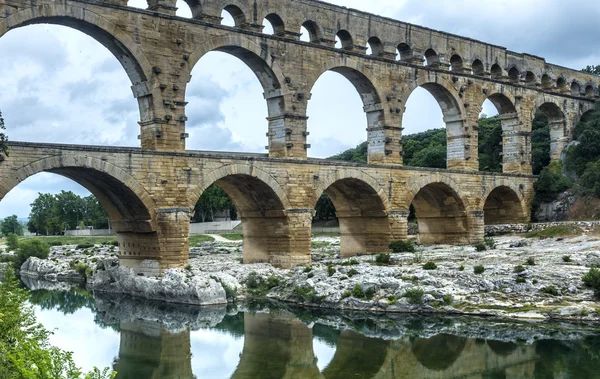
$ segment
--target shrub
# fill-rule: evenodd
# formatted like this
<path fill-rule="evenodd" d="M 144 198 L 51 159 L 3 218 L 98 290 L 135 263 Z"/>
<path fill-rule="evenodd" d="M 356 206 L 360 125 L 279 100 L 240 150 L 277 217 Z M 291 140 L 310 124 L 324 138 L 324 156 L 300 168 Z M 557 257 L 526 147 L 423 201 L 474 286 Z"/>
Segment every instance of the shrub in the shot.
<path fill-rule="evenodd" d="M 78 244 L 76 247 L 76 249 L 84 249 L 93 248 L 94 246 L 93 244 L 89 243 L 81 243 L 83 244 Z"/>
<path fill-rule="evenodd" d="M 459 267 L 459 271 L 464 271 L 465 267 L 466 266 L 462 265 Z"/>
<path fill-rule="evenodd" d="M 64 242 L 56 240 L 55 241 L 51 241 L 48 243 L 50 247 L 57 246 L 62 246 Z"/>
<path fill-rule="evenodd" d="M 535 263 L 535 258 L 531 257 L 529 257 L 526 262 L 527 265 L 533 266 L 537 263 Z"/>
<path fill-rule="evenodd" d="M 551 285 L 549 286 L 547 286 L 540 289 L 541 292 L 547 294 L 554 296 L 558 296 L 559 294 L 559 292 L 555 286 Z"/>
<path fill-rule="evenodd" d="M 526 279 L 522 277 L 517 277 L 516 280 L 517 283 L 526 283 Z"/>
<path fill-rule="evenodd" d="M 280 285 L 280 279 L 275 276 L 269 276 L 266 280 L 261 277 L 255 272 L 251 272 L 246 278 L 245 283 L 249 291 L 252 295 L 263 296 L 267 294 L 271 289 Z"/>
<path fill-rule="evenodd" d="M 294 295 L 295 295 L 301 300 L 304 302 L 313 302 L 317 299 L 316 292 L 314 289 L 307 287 L 303 287 L 295 286 L 292 291 Z"/>
<path fill-rule="evenodd" d="M 489 237 L 485 237 L 484 239 L 484 243 L 488 249 L 494 249 L 496 246 L 495 240 L 493 238 Z"/>
<path fill-rule="evenodd" d="M 376 263 L 383 265 L 389 265 L 391 261 L 391 257 L 390 254 L 384 253 L 380 253 L 382 254 L 377 254 L 375 258 Z"/>
<path fill-rule="evenodd" d="M 360 284 L 356 284 L 353 289 L 352 292 L 352 296 L 356 298 L 364 298 L 365 295 L 363 290 Z"/>
<path fill-rule="evenodd" d="M 445 295 L 444 295 L 442 299 L 443 299 L 444 304 L 448 305 L 452 305 L 454 301 L 453 296 L 449 294 Z"/>
<path fill-rule="evenodd" d="M 572 260 L 570 256 L 566 255 L 562 257 L 563 262 L 567 263 L 572 262 Z"/>
<path fill-rule="evenodd" d="M 521 273 L 525 271 L 526 269 L 521 265 L 519 265 L 514 267 L 514 272 L 517 273 Z"/>
<path fill-rule="evenodd" d="M 253 272 L 249 273 L 246 279 L 246 286 L 249 288 L 253 289 L 257 289 L 262 281 L 262 280 L 256 272 Z"/>
<path fill-rule="evenodd" d="M 303 273 L 308 273 L 312 271 L 312 267 L 311 266 L 307 266 L 303 269 Z"/>
<path fill-rule="evenodd" d="M 7 248 L 10 251 L 17 251 L 19 247 L 19 240 L 17 235 L 12 233 L 10 233 L 6 236 L 6 240 Z"/>
<path fill-rule="evenodd" d="M 437 265 L 433 262 L 429 261 L 423 265 L 423 269 L 428 270 L 433 270 L 437 269 Z"/>
<path fill-rule="evenodd" d="M 345 261 L 340 265 L 344 266 L 359 265 L 360 263 L 359 261 L 353 258 L 347 261 Z"/>
<path fill-rule="evenodd" d="M 328 266 L 328 274 L 330 277 L 334 275 L 336 272 L 336 268 L 332 266 Z"/>
<path fill-rule="evenodd" d="M 423 304 L 423 297 L 425 293 L 421 288 L 413 288 L 406 290 L 406 291 L 404 296 L 408 299 L 409 303 L 414 304 Z"/>
<path fill-rule="evenodd" d="M 192 270 L 192 266 L 189 264 L 185 266 L 185 270 L 189 271 L 190 273 Z"/>
<path fill-rule="evenodd" d="M 75 271 L 79 274 L 85 278 L 89 277 L 93 273 L 92 271 L 87 264 L 84 263 L 80 263 L 75 266 Z"/>
<path fill-rule="evenodd" d="M 600 269 L 596 268 L 597 267 L 592 267 L 588 272 L 588 273 L 583 276 L 582 279 L 586 287 L 593 289 L 594 293 L 597 298 L 600 298 Z"/>
<path fill-rule="evenodd" d="M 485 267 L 482 265 L 476 265 L 478 266 L 474 266 L 474 273 L 477 274 L 481 274 L 485 271 Z"/>
<path fill-rule="evenodd" d="M 30 240 L 25 240 L 19 244 L 15 260 L 15 269 L 19 269 L 26 260 L 30 257 L 36 257 L 42 259 L 47 259 L 49 255 L 50 251 L 49 246 L 41 240 L 37 239 L 28 239 Z"/>
<path fill-rule="evenodd" d="M 482 251 L 486 251 L 487 249 L 486 245 L 483 243 L 478 243 L 473 245 L 476 251 L 480 252 Z"/>
<path fill-rule="evenodd" d="M 350 277 L 351 277 L 358 274 L 358 271 L 354 269 L 350 269 L 347 274 L 349 278 Z"/>
<path fill-rule="evenodd" d="M 347 290 L 345 291 L 344 291 L 342 295 L 342 299 L 345 298 L 350 297 L 351 295 L 351 291 Z"/>
<path fill-rule="evenodd" d="M 410 252 L 414 252 L 415 250 L 415 246 L 413 242 L 411 241 L 401 241 L 399 240 L 390 242 L 389 247 L 392 251 L 393 253 Z"/>

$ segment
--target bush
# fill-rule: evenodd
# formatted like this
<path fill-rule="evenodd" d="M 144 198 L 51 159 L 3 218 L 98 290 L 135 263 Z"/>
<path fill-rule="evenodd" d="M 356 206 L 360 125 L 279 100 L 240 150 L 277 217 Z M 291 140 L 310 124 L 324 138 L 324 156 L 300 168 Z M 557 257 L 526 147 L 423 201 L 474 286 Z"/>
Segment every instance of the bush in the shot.
<path fill-rule="evenodd" d="M 342 299 L 350 297 L 352 293 L 350 292 L 352 291 L 347 290 L 345 291 L 344 291 L 342 295 Z"/>
<path fill-rule="evenodd" d="M 415 246 L 413 242 L 411 241 L 402 241 L 399 240 L 390 242 L 389 247 L 392 251 L 393 253 L 410 252 L 415 252 Z"/>
<path fill-rule="evenodd" d="M 570 179 L 566 177 L 562 174 L 562 164 L 559 162 L 552 162 L 542 170 L 537 180 L 534 184 L 535 195 L 534 196 L 533 203 L 539 206 L 540 203 L 545 203 L 554 201 L 560 193 L 572 187 L 572 183 Z"/>
<path fill-rule="evenodd" d="M 406 291 L 404 296 L 408 299 L 409 303 L 414 304 L 423 304 L 423 297 L 425 293 L 421 288 L 413 288 L 406 290 Z"/>
<path fill-rule="evenodd" d="M 541 292 L 547 294 L 554 296 L 558 296 L 559 294 L 559 292 L 555 286 L 551 285 L 549 286 L 547 286 L 540 289 Z"/>
<path fill-rule="evenodd" d="M 267 294 L 271 289 L 280 285 L 280 279 L 274 276 L 270 276 L 265 280 L 261 277 L 255 272 L 251 272 L 246 278 L 245 283 L 251 294 L 258 296 L 263 296 Z"/>
<path fill-rule="evenodd" d="M 572 260 L 570 256 L 566 255 L 562 257 L 563 262 L 567 263 L 572 262 Z"/>
<path fill-rule="evenodd" d="M 538 238 L 542 239 L 547 238 L 566 237 L 582 235 L 584 232 L 582 228 L 572 225 L 557 225 L 544 229 L 536 231 L 526 233 L 525 236 L 527 238 Z"/>
<path fill-rule="evenodd" d="M 47 259 L 49 255 L 50 251 L 49 246 L 41 240 L 37 239 L 28 239 L 30 240 L 25 240 L 19 244 L 15 260 L 15 269 L 18 270 L 29 257 L 36 257 L 42 259 Z"/>
<path fill-rule="evenodd" d="M 364 298 L 365 294 L 360 284 L 356 284 L 353 289 L 352 292 L 352 296 L 356 298 Z"/>
<path fill-rule="evenodd" d="M 384 253 L 380 253 L 382 254 L 377 254 L 375 258 L 376 263 L 383 265 L 389 265 L 391 261 L 391 257 L 390 254 Z"/>
<path fill-rule="evenodd" d="M 529 257 L 526 262 L 527 265 L 533 266 L 537 263 L 535 263 L 535 258 L 531 257 Z"/>
<path fill-rule="evenodd" d="M 592 267 L 588 272 L 588 273 L 583 276 L 582 279 L 586 287 L 593 289 L 595 296 L 600 299 L 600 269 L 596 268 L 597 267 Z"/>
<path fill-rule="evenodd" d="M 81 243 L 83 244 L 78 244 L 76 247 L 76 249 L 84 249 L 93 248 L 94 246 L 94 244 L 88 243 Z"/>
<path fill-rule="evenodd" d="M 348 277 L 351 277 L 358 274 L 358 271 L 354 269 L 350 269 L 347 274 Z"/>
<path fill-rule="evenodd" d="M 88 265 L 84 263 L 80 263 L 75 266 L 75 271 L 79 274 L 85 278 L 86 278 L 89 276 L 91 276 L 92 272 Z"/>
<path fill-rule="evenodd" d="M 516 280 L 517 283 L 526 283 L 526 279 L 523 277 L 517 277 Z"/>
<path fill-rule="evenodd" d="M 336 272 L 336 268 L 332 266 L 328 266 L 328 274 L 330 277 L 334 275 Z"/>
<path fill-rule="evenodd" d="M 477 274 L 482 274 L 485 270 L 484 266 L 482 265 L 476 265 L 478 266 L 474 266 L 474 273 Z"/>
<path fill-rule="evenodd" d="M 466 266 L 462 265 L 459 267 L 459 271 L 464 271 L 465 267 Z"/>
<path fill-rule="evenodd" d="M 437 269 L 437 265 L 433 262 L 429 261 L 431 262 L 428 262 L 423 265 L 423 269 L 428 270 L 433 270 Z"/>
<path fill-rule="evenodd" d="M 444 295 L 442 299 L 443 299 L 444 304 L 448 305 L 452 305 L 454 301 L 453 296 L 449 294 L 445 295 Z"/>
<path fill-rule="evenodd" d="M 316 291 L 314 289 L 307 287 L 303 287 L 295 286 L 292 291 L 294 295 L 298 297 L 301 301 L 306 302 L 314 302 L 318 300 L 316 295 Z"/>
<path fill-rule="evenodd" d="M 478 243 L 473 245 L 476 251 L 481 252 L 481 251 L 485 251 L 487 250 L 487 246 L 483 243 Z"/>
<path fill-rule="evenodd" d="M 6 237 L 6 242 L 8 251 L 17 251 L 19 247 L 19 240 L 17 235 L 12 233 L 9 233 Z"/>
<path fill-rule="evenodd" d="M 303 273 L 308 273 L 312 271 L 312 267 L 311 266 L 307 266 L 303 269 Z"/>
<path fill-rule="evenodd" d="M 496 246 L 495 240 L 493 238 L 489 237 L 485 237 L 484 239 L 484 243 L 488 249 L 494 249 Z"/>
<path fill-rule="evenodd" d="M 519 266 L 515 266 L 514 271 L 516 273 L 520 273 L 525 271 L 526 269 L 521 265 L 517 265 Z"/>
<path fill-rule="evenodd" d="M 344 266 L 359 265 L 360 263 L 359 261 L 353 258 L 347 261 L 345 261 L 340 265 Z"/>

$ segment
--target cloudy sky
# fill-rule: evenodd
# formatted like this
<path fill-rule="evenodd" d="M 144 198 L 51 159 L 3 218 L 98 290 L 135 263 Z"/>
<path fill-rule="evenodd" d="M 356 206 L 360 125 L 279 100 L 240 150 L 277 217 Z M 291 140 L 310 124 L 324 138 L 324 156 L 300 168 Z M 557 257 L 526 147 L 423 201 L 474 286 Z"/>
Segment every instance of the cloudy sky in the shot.
<path fill-rule="evenodd" d="M 139 146 L 138 136 L 139 132 L 137 102 L 132 96 L 129 79 L 116 59 L 98 42 L 78 31 L 54 25 L 33 25 L 11 31 L 0 39 L 0 109 L 4 115 L 8 133 L 11 140 L 129 146 Z M 513 51 L 526 52 L 544 57 L 550 62 L 578 69 L 590 64 L 600 64 L 600 42 L 596 23 L 600 15 L 600 2 L 584 0 L 499 0 L 495 1 L 463 0 L 448 1 L 438 0 L 333 0 L 334 3 L 465 36 L 504 46 Z M 235 58 L 222 53 L 213 52 L 205 56 L 196 66 L 188 90 L 188 149 L 264 152 L 267 111 L 260 84 L 249 68 Z M 325 73 L 313 88 L 308 110 L 310 157 L 327 157 L 354 146 L 366 139 L 366 121 L 359 96 L 347 80 L 336 73 Z M 12 214 L 26 218 L 29 213 L 29 205 L 39 192 L 59 192 L 62 188 L 87 196 L 87 191 L 70 180 L 51 174 L 38 174 L 21 183 L 0 202 L 0 219 Z M 441 111 L 431 96 L 423 90 L 416 91 L 409 99 L 403 125 L 407 134 L 443 126 Z M 178 15 L 187 17 L 191 14 L 185 3 L 180 0 Z M 129 5 L 143 7 L 145 1 L 131 0 Z M 483 110 L 489 115 L 496 113 L 489 103 Z"/>

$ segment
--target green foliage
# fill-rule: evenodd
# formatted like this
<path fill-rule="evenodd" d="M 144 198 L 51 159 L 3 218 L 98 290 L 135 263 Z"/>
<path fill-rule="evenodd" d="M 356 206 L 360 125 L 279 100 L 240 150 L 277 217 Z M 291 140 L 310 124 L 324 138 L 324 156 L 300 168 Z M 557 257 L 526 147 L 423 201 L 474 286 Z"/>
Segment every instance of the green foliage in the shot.
<path fill-rule="evenodd" d="M 345 266 L 359 265 L 360 263 L 359 261 L 354 258 L 351 259 L 346 261 L 345 261 L 340 265 Z"/>
<path fill-rule="evenodd" d="M 389 265 L 391 262 L 391 258 L 390 254 L 385 253 L 381 253 L 376 255 L 375 260 L 376 263 L 382 265 Z"/>
<path fill-rule="evenodd" d="M 486 251 L 487 249 L 487 247 L 485 243 L 480 242 L 473 245 L 476 251 L 479 252 Z"/>
<path fill-rule="evenodd" d="M 8 138 L 4 131 L 6 129 L 3 117 L 2 118 L 2 114 L 0 111 L 0 153 L 5 154 L 3 155 L 9 156 L 9 153 Z"/>
<path fill-rule="evenodd" d="M 403 136 L 403 160 L 406 166 L 441 168 L 446 168 L 446 149 L 447 141 L 445 128 L 439 128 Z"/>
<path fill-rule="evenodd" d="M 368 146 L 367 142 L 360 143 L 356 148 L 352 148 L 328 158 L 326 159 L 332 160 L 352 162 L 365 163 L 367 162 L 367 152 Z"/>
<path fill-rule="evenodd" d="M 333 203 L 330 199 L 327 194 L 323 193 L 320 197 L 315 207 L 315 219 L 318 220 L 325 220 L 325 221 L 336 218 L 336 212 Z"/>
<path fill-rule="evenodd" d="M 19 246 L 19 239 L 17 235 L 15 234 L 10 233 L 6 235 L 6 244 L 9 251 L 17 251 Z"/>
<path fill-rule="evenodd" d="M 393 253 L 410 252 L 415 252 L 416 249 L 414 243 L 411 241 L 404 241 L 396 240 L 398 241 L 394 241 L 390 242 L 388 247 L 392 250 Z"/>
<path fill-rule="evenodd" d="M 243 234 L 241 233 L 224 233 L 220 234 L 220 236 L 231 241 L 242 241 L 243 239 Z"/>
<path fill-rule="evenodd" d="M 526 279 L 523 277 L 517 277 L 516 279 L 516 283 L 523 284 L 521 283 L 526 283 Z"/>
<path fill-rule="evenodd" d="M 303 273 L 308 273 L 312 271 L 312 267 L 311 266 L 307 266 L 303 269 Z"/>
<path fill-rule="evenodd" d="M 476 265 L 478 266 L 474 266 L 474 273 L 477 274 L 483 274 L 484 270 L 485 272 L 485 267 L 482 265 Z"/>
<path fill-rule="evenodd" d="M 551 285 L 550 285 L 540 289 L 540 292 L 551 295 L 552 296 L 557 296 L 559 295 L 559 291 L 558 290 L 555 286 Z"/>
<path fill-rule="evenodd" d="M 502 130 L 501 121 L 499 116 L 489 117 L 483 115 L 478 121 L 478 130 L 479 140 L 478 144 L 479 160 L 479 167 L 480 171 L 493 172 L 502 172 L 502 160 L 501 156 L 502 150 Z"/>
<path fill-rule="evenodd" d="M 525 235 L 526 238 L 541 238 L 539 239 L 548 238 L 565 237 L 582 235 L 584 231 L 580 228 L 576 226 L 572 225 L 560 225 L 554 226 L 541 230 L 527 233 Z"/>
<path fill-rule="evenodd" d="M 464 271 L 465 270 L 465 266 L 463 265 L 462 264 L 459 268 L 459 271 Z"/>
<path fill-rule="evenodd" d="M 425 293 L 423 289 L 419 288 L 412 288 L 406 290 L 404 297 L 406 297 L 411 304 L 423 304 L 423 297 Z"/>
<path fill-rule="evenodd" d="M 74 268 L 76 272 L 85 278 L 86 278 L 90 277 L 93 273 L 92 269 L 86 264 L 84 263 L 79 263 Z"/>
<path fill-rule="evenodd" d="M 215 213 L 219 212 L 228 211 L 231 219 L 237 219 L 237 212 L 230 197 L 220 188 L 217 185 L 213 184 L 202 193 L 202 195 L 194 207 L 194 214 L 192 217 L 192 222 L 202 222 L 213 221 L 215 218 Z"/>
<path fill-rule="evenodd" d="M 328 266 L 327 271 L 328 271 L 328 275 L 331 277 L 332 276 L 336 273 L 336 268 L 332 266 Z"/>
<path fill-rule="evenodd" d="M 595 196 L 600 197 L 600 160 L 594 162 L 590 162 L 586 164 L 585 169 L 580 178 L 580 183 L 582 187 L 586 190 L 586 192 Z"/>
<path fill-rule="evenodd" d="M 514 272 L 517 273 L 521 273 L 525 271 L 526 269 L 521 265 L 519 265 L 514 267 Z"/>
<path fill-rule="evenodd" d="M 531 137 L 532 151 L 532 171 L 535 176 L 541 173 L 543 168 L 550 164 L 551 158 L 550 154 L 551 140 L 548 117 L 543 111 L 538 111 L 535 115 L 532 124 L 532 133 Z"/>
<path fill-rule="evenodd" d="M 292 291 L 295 296 L 296 296 L 302 301 L 307 303 L 318 302 L 318 298 L 315 290 L 309 287 L 305 287 L 295 286 L 294 287 Z"/>
<path fill-rule="evenodd" d="M 351 277 L 358 274 L 358 271 L 355 269 L 350 269 L 347 274 L 348 277 Z"/>
<path fill-rule="evenodd" d="M 582 279 L 586 287 L 593 289 L 596 298 L 600 299 L 600 269 L 596 268 L 597 267 L 592 267 L 588 272 L 588 273 L 583 276 Z"/>
<path fill-rule="evenodd" d="M 570 256 L 568 255 L 566 255 L 562 257 L 563 262 L 567 263 L 572 262 L 572 260 Z"/>
<path fill-rule="evenodd" d="M 23 226 L 18 220 L 16 214 L 11 216 L 7 217 L 1 222 L 0 227 L 0 231 L 2 235 L 7 236 L 12 233 L 21 237 L 24 233 Z"/>
<path fill-rule="evenodd" d="M 189 237 L 190 241 L 189 242 L 190 246 L 195 246 L 201 243 L 209 242 L 213 242 L 215 241 L 213 237 L 208 235 L 190 235 Z"/>
<path fill-rule="evenodd" d="M 42 259 L 47 259 L 49 255 L 50 250 L 48 245 L 39 239 L 27 239 L 19 242 L 19 247 L 17 251 L 15 262 L 15 269 L 19 269 L 26 260 L 30 257 L 36 257 Z"/>
<path fill-rule="evenodd" d="M 582 72 L 594 75 L 600 76 L 600 65 L 593 66 L 589 65 L 580 71 L 582 71 Z"/>
<path fill-rule="evenodd" d="M 246 277 L 245 283 L 251 295 L 260 296 L 265 296 L 271 289 L 276 287 L 280 285 L 280 279 L 274 276 L 269 276 L 266 280 L 260 276 L 256 272 L 252 272 Z"/>
<path fill-rule="evenodd" d="M 84 249 L 93 248 L 94 246 L 94 244 L 90 243 L 83 243 L 76 245 L 76 249 Z"/>
<path fill-rule="evenodd" d="M 448 305 L 452 305 L 454 301 L 453 295 L 447 294 L 443 296 L 442 299 L 444 303 L 444 304 Z"/>
<path fill-rule="evenodd" d="M 356 298 L 363 298 L 364 296 L 364 292 L 360 284 L 356 284 L 353 289 L 352 292 L 352 296 Z"/>
<path fill-rule="evenodd" d="M 496 248 L 496 244 L 495 240 L 491 237 L 485 237 L 484 240 L 484 244 L 485 244 L 487 248 L 492 249 Z"/>
<path fill-rule="evenodd" d="M 437 269 L 437 265 L 433 262 L 429 261 L 423 265 L 423 269 L 428 270 L 433 270 Z"/>
<path fill-rule="evenodd" d="M 49 333 L 41 324 L 37 323 L 33 309 L 27 302 L 28 298 L 28 290 L 19 288 L 18 282 L 11 270 L 6 273 L 6 279 L 0 283 L 0 377 L 4 379 L 82 379 L 95 379 L 114 378 L 116 373 L 110 373 L 108 369 L 102 370 L 95 369 L 91 372 L 85 375 L 76 366 L 72 358 L 72 353 L 60 350 L 49 343 Z"/>
<path fill-rule="evenodd" d="M 568 189 L 572 186 L 571 180 L 562 174 L 562 164 L 559 162 L 553 162 L 542 169 L 537 180 L 534 184 L 535 196 L 533 201 L 539 203 L 554 201 L 560 193 Z"/>
<path fill-rule="evenodd" d="M 535 263 L 535 258 L 533 257 L 529 257 L 526 262 L 527 265 L 533 266 L 537 263 Z"/>

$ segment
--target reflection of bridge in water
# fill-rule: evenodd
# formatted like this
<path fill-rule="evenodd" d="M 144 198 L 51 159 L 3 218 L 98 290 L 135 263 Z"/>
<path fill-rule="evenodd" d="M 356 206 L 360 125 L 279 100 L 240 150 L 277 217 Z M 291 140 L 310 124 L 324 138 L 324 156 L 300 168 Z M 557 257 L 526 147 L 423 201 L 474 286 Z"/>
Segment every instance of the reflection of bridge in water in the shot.
<path fill-rule="evenodd" d="M 313 337 L 320 337 L 331 342 L 336 334 L 327 333 L 322 327 L 311 329 L 288 312 L 273 312 L 269 314 L 244 314 L 244 347 L 238 364 L 232 376 L 236 379 L 249 378 L 273 379 L 286 378 L 309 379 L 394 378 L 533 378 L 539 356 L 536 351 L 536 343 L 529 345 L 519 345 L 507 342 L 478 340 L 444 334 L 428 338 L 402 337 L 396 340 L 386 340 L 367 337 L 350 330 L 342 330 L 337 338 L 335 355 L 324 370 L 319 370 L 313 347 Z M 119 373 L 117 378 L 193 378 L 191 359 L 190 330 L 170 335 L 159 323 L 141 321 L 133 323 L 122 323 L 119 357 L 114 366 Z"/>

